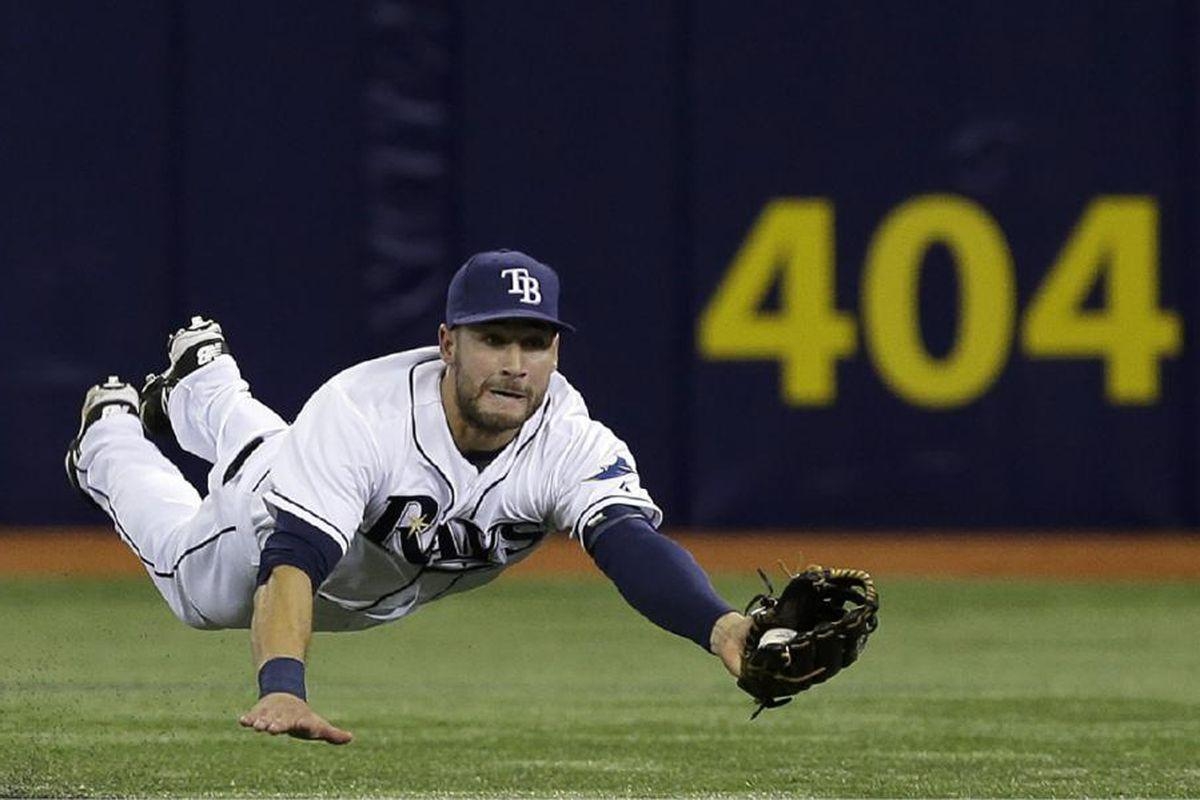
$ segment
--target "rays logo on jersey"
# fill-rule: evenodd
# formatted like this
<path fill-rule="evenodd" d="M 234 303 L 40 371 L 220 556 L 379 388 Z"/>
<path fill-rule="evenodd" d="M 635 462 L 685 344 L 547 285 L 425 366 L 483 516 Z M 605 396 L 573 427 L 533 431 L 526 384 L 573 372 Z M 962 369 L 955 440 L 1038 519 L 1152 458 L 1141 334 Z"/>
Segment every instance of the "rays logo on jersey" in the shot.
<path fill-rule="evenodd" d="M 503 565 L 509 557 L 537 544 L 547 533 L 536 523 L 506 522 L 494 525 L 485 531 L 471 519 L 453 518 L 438 523 L 439 508 L 435 499 L 425 496 L 397 496 L 388 498 L 387 507 L 379 519 L 365 534 L 366 538 L 411 564 L 434 570 L 455 572 Z"/>
<path fill-rule="evenodd" d="M 621 456 L 617 456 L 613 463 L 601 469 L 597 474 L 585 479 L 585 481 L 598 481 L 611 479 L 634 473 L 633 469 Z"/>

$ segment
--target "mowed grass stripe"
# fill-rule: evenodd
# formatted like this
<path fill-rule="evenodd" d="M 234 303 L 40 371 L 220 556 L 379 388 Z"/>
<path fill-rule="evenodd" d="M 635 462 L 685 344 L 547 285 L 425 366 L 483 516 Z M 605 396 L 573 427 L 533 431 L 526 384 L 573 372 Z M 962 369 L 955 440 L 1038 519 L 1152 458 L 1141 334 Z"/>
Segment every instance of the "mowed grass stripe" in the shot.
<path fill-rule="evenodd" d="M 882 584 L 881 626 L 861 662 L 840 677 L 749 723 L 751 706 L 710 656 L 640 619 L 603 580 L 524 578 L 444 600 L 397 624 L 359 634 L 317 635 L 311 652 L 310 693 L 317 710 L 356 733 L 356 743 L 340 748 L 253 735 L 234 721 L 255 699 L 246 632 L 193 632 L 174 620 L 146 581 L 3 581 L 0 591 L 0 796 L 635 797 L 662 796 L 937 797 L 1200 796 L 1200 657 L 1189 633 L 1200 629 L 1200 585 L 891 581 Z M 741 599 L 758 590 L 757 578 L 719 578 L 724 595 Z"/>

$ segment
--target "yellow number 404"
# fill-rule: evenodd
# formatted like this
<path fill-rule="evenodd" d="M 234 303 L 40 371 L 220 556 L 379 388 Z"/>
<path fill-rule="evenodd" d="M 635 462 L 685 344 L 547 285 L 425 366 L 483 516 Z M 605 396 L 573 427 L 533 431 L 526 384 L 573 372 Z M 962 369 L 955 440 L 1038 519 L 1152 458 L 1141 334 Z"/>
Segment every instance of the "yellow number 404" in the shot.
<path fill-rule="evenodd" d="M 962 196 L 928 195 L 912 198 L 891 211 L 877 229 L 868 248 L 860 288 L 865 345 L 880 376 L 893 392 L 913 405 L 933 409 L 957 408 L 978 399 L 994 384 L 1008 360 L 1016 326 L 1016 288 L 1011 254 L 1002 231 L 985 209 Z M 1154 197 L 1101 195 L 1089 204 L 1026 310 L 1019 334 L 1022 352 L 1033 358 L 1095 358 L 1105 360 L 1105 399 L 1117 405 L 1147 405 L 1160 399 L 1159 360 L 1180 354 L 1183 328 L 1178 314 L 1158 307 L 1158 212 Z M 836 363 L 855 354 L 858 346 L 855 318 L 836 307 L 833 205 L 825 198 L 773 199 L 762 212 L 698 321 L 698 345 L 702 356 L 714 360 L 779 360 L 783 399 L 790 405 L 827 406 L 837 399 Z M 918 284 L 926 251 L 936 243 L 952 253 L 958 282 L 957 331 L 950 351 L 939 358 L 930 354 L 921 338 Z M 1103 280 L 1103 307 L 1088 308 L 1087 298 Z M 764 310 L 764 301 L 778 285 L 778 310 Z"/>

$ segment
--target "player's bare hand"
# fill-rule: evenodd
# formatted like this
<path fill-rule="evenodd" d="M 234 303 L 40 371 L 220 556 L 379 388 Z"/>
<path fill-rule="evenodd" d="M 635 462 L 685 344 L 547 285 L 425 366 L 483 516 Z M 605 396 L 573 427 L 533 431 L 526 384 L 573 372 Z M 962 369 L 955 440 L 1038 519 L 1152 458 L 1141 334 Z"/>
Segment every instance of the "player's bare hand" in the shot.
<path fill-rule="evenodd" d="M 352 733 L 335 727 L 313 711 L 305 701 L 291 694 L 278 692 L 265 695 L 250 711 L 238 719 L 242 726 L 273 735 L 286 734 L 300 739 L 320 740 L 333 744 L 346 744 L 353 740 Z"/>
<path fill-rule="evenodd" d="M 752 625 L 752 620 L 747 616 L 735 611 L 731 611 L 720 617 L 714 625 L 710 638 L 710 650 L 721 659 L 727 669 L 735 678 L 740 677 L 742 653 Z"/>

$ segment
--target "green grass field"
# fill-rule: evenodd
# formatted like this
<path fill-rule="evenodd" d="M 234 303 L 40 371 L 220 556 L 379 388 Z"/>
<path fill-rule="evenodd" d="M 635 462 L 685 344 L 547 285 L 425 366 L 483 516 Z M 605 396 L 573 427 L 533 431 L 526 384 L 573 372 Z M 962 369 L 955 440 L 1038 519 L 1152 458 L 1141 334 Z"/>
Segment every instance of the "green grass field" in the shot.
<path fill-rule="evenodd" d="M 0 796 L 595 796 L 1005 797 L 1200 796 L 1200 585 L 882 582 L 881 627 L 856 667 L 751 724 L 751 707 L 714 659 L 637 617 L 603 580 L 509 578 L 479 591 L 447 599 L 400 623 L 364 633 L 316 636 L 311 652 L 310 697 L 318 711 L 357 734 L 355 743 L 342 748 L 250 733 L 235 721 L 255 700 L 247 633 L 190 631 L 171 617 L 146 580 L 111 582 L 4 580 L 0 596 Z M 719 579 L 725 596 L 744 598 L 758 589 L 754 579 Z"/>

